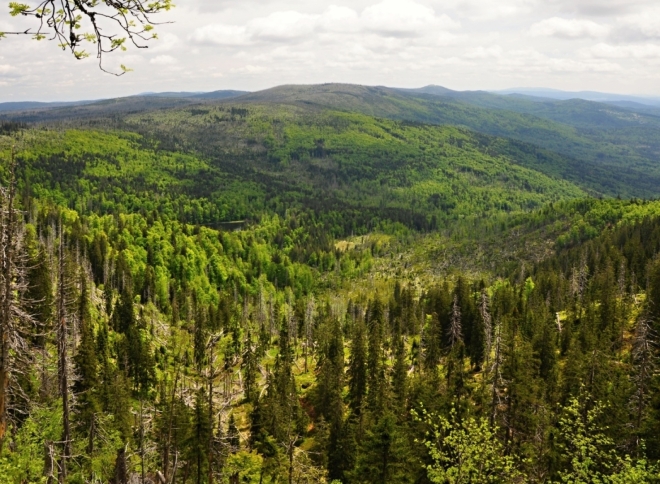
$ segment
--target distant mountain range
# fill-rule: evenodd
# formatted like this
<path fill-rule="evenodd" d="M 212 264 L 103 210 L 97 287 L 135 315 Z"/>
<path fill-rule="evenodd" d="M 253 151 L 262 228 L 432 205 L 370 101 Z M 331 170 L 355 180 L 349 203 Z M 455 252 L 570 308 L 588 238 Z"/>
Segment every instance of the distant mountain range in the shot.
<path fill-rule="evenodd" d="M 149 92 L 140 94 L 137 96 L 156 97 L 186 98 L 199 99 L 227 99 L 237 97 L 248 93 L 248 91 L 228 90 L 217 90 L 219 91 L 205 92 L 167 92 L 157 93 Z"/>
<path fill-rule="evenodd" d="M 498 91 L 489 91 L 496 94 L 520 96 L 537 98 L 544 101 L 548 99 L 561 100 L 579 99 L 597 102 L 616 104 L 626 103 L 636 106 L 641 105 L 660 107 L 660 97 L 651 97 L 630 95 L 606 93 L 593 91 L 580 91 L 574 92 L 543 88 L 515 88 Z"/>
<path fill-rule="evenodd" d="M 247 91 L 227 90 L 220 90 L 211 92 L 164 92 L 160 93 L 148 92 L 128 97 L 131 98 L 162 98 L 196 100 L 217 100 L 234 98 L 248 93 Z M 66 108 L 107 102 L 109 100 L 82 100 L 84 101 L 64 102 L 34 102 L 30 101 L 18 102 L 10 102 L 0 103 L 0 113 L 35 111 L 47 110 L 57 108 Z M 127 98 L 118 98 L 121 99 L 129 99 Z"/>
<path fill-rule="evenodd" d="M 574 92 L 543 88 L 517 88 L 495 91 L 458 91 L 435 85 L 430 85 L 420 88 L 413 89 L 395 88 L 381 88 L 404 93 L 419 95 L 423 94 L 458 99 L 480 105 L 487 100 L 487 104 L 492 104 L 497 97 L 516 98 L 527 101 L 546 103 L 551 101 L 582 100 L 608 104 L 622 108 L 649 114 L 660 115 L 660 97 L 652 97 L 605 93 L 593 91 L 582 91 Z M 231 99 L 250 94 L 259 94 L 240 90 L 220 90 L 209 92 L 145 92 L 131 97 L 137 97 L 186 99 L 191 101 L 202 100 L 214 100 Z M 84 100 L 72 102 L 10 102 L 0 103 L 0 113 L 38 110 L 55 108 L 79 106 L 101 102 L 104 100 Z M 500 100 L 501 106 L 487 106 L 492 107 L 510 108 L 506 101 Z M 270 89 L 259 92 L 269 93 Z"/>
<path fill-rule="evenodd" d="M 12 112 L 34 110 L 53 108 L 60 107 L 75 106 L 93 103 L 98 101 L 59 102 L 32 102 L 29 101 L 25 102 L 12 102 L 0 103 L 0 113 L 5 112 Z"/>

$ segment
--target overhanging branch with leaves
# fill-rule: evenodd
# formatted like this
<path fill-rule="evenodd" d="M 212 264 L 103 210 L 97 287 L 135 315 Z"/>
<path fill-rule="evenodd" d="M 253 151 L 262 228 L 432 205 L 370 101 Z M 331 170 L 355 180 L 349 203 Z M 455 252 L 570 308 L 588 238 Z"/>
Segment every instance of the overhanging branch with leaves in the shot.
<path fill-rule="evenodd" d="M 140 49 L 148 47 L 146 42 L 158 38 L 153 27 L 159 24 L 153 20 L 153 16 L 173 8 L 172 0 L 155 0 L 151 2 L 145 2 L 141 0 L 43 0 L 37 6 L 16 2 L 9 2 L 10 16 L 23 16 L 36 18 L 36 27 L 14 32 L 0 32 L 0 39 L 9 35 L 28 35 L 37 40 L 57 40 L 61 49 L 70 51 L 78 60 L 89 57 L 90 53 L 85 48 L 85 44 L 92 44 L 95 48 L 100 70 L 119 76 L 131 70 L 121 64 L 121 72 L 117 73 L 106 70 L 103 65 L 103 55 L 118 51 L 126 51 L 128 44 Z"/>

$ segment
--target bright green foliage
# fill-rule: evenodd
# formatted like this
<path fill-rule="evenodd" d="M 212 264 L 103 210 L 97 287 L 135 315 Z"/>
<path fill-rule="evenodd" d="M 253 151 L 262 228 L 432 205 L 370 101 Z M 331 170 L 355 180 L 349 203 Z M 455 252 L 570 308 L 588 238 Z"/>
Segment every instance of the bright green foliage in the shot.
<path fill-rule="evenodd" d="M 573 397 L 564 410 L 564 415 L 560 418 L 559 427 L 564 442 L 562 446 L 564 458 L 570 462 L 568 470 L 559 472 L 561 482 L 574 484 L 637 483 L 641 484 L 655 482 L 660 478 L 660 473 L 655 466 L 651 466 L 643 459 L 634 461 L 628 456 L 623 456 L 616 450 L 613 440 L 604 433 L 605 429 L 600 426 L 599 421 L 605 409 L 602 404 L 597 403 L 593 404 L 586 398 Z"/>
<path fill-rule="evenodd" d="M 491 428 L 486 418 L 477 419 L 470 417 L 459 419 L 456 411 L 452 409 L 448 418 L 427 413 L 424 409 L 421 415 L 415 415 L 430 427 L 424 442 L 434 463 L 427 467 L 428 477 L 432 482 L 440 484 L 460 484 L 503 483 L 521 482 L 522 476 L 513 458 L 505 453 L 505 449 L 497 437 L 497 428 Z"/>
<path fill-rule="evenodd" d="M 263 458 L 256 452 L 241 451 L 230 456 L 227 461 L 226 468 L 226 473 L 230 476 L 238 475 L 238 482 L 249 484 L 257 484 L 261 482 L 269 482 L 261 480 L 261 478 Z"/>
<path fill-rule="evenodd" d="M 0 474 L 7 483 L 33 482 L 42 482 L 45 457 L 44 449 L 45 443 L 58 441 L 61 436 L 59 420 L 61 410 L 57 405 L 52 409 L 35 409 L 28 420 L 22 426 L 17 433 L 15 441 L 19 452 L 4 453 L 0 458 Z"/>

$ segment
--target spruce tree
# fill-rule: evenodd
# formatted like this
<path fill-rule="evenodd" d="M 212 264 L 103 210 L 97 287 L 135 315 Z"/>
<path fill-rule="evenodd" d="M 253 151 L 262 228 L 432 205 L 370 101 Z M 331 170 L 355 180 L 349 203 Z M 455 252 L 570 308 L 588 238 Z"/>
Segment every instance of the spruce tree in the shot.
<path fill-rule="evenodd" d="M 409 446 L 397 425 L 397 417 L 387 412 L 380 416 L 374 426 L 367 431 L 359 450 L 358 456 L 355 468 L 350 474 L 350 482 L 358 484 L 368 484 L 376 482 L 380 484 L 403 484 L 412 482 L 412 475 L 407 471 L 406 466 L 409 456 L 408 452 Z"/>
<path fill-rule="evenodd" d="M 384 317 L 382 304 L 378 298 L 371 305 L 368 312 L 369 316 L 368 325 L 368 340 L 367 367 L 367 406 L 370 411 L 375 412 L 380 412 L 385 404 L 385 395 L 387 391 L 385 377 L 384 358 Z"/>
<path fill-rule="evenodd" d="M 81 276 L 81 289 L 79 300 L 78 318 L 80 331 L 80 342 L 74 360 L 76 373 L 78 377 L 73 388 L 78 400 L 78 420 L 83 428 L 89 429 L 90 434 L 93 434 L 93 420 L 95 415 L 100 409 L 96 392 L 99 384 L 98 377 L 98 364 L 96 344 L 91 313 L 88 284 L 86 277 Z"/>
<path fill-rule="evenodd" d="M 349 402 L 351 410 L 356 414 L 360 414 L 362 410 L 363 404 L 367 389 L 367 358 L 366 329 L 364 324 L 361 320 L 357 320 L 354 325 L 350 348 L 350 358 L 348 374 L 349 380 Z"/>

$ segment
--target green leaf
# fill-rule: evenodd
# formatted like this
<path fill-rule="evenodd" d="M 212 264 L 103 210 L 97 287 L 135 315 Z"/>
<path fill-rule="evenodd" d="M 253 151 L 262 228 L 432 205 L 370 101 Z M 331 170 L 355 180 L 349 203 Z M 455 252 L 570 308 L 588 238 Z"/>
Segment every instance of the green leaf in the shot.
<path fill-rule="evenodd" d="M 9 5 L 10 11 L 10 15 L 13 16 L 17 16 L 22 14 L 26 14 L 30 9 L 30 6 L 26 4 L 22 4 L 17 2 L 10 2 Z"/>

